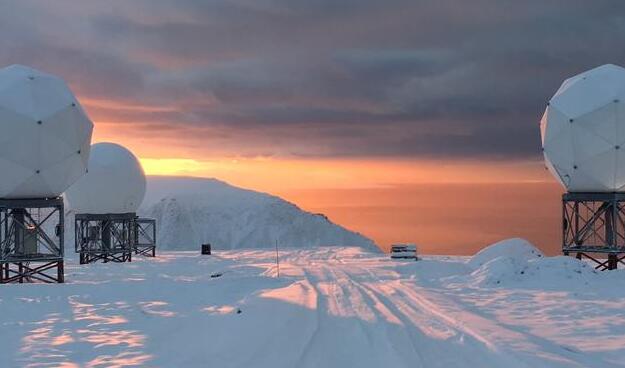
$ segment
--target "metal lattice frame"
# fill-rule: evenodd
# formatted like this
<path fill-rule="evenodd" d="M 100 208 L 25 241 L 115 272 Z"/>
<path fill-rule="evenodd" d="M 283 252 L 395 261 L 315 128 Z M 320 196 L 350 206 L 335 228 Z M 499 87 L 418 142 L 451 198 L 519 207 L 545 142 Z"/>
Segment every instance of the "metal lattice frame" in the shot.
<path fill-rule="evenodd" d="M 149 218 L 137 218 L 136 221 L 135 241 L 134 250 L 135 254 L 151 257 L 155 257 L 156 243 L 156 220 Z"/>
<path fill-rule="evenodd" d="M 94 263 L 100 260 L 105 263 L 110 262 L 130 262 L 132 259 L 132 252 L 135 244 L 136 218 L 136 213 L 126 213 L 122 214 L 76 214 L 75 219 L 75 250 L 80 256 L 80 264 Z"/>
<path fill-rule="evenodd" d="M 64 209 L 62 197 L 55 198 L 29 199 L 0 199 L 0 283 L 18 283 L 29 282 L 64 283 Z"/>
<path fill-rule="evenodd" d="M 607 270 L 616 269 L 619 263 L 625 264 L 625 204 L 625 193 L 564 193 L 563 198 L 563 242 L 562 249 L 565 256 L 574 253 L 578 259 L 587 258 L 596 263 L 596 269 Z M 607 260 L 600 259 L 597 254 L 607 254 Z"/>

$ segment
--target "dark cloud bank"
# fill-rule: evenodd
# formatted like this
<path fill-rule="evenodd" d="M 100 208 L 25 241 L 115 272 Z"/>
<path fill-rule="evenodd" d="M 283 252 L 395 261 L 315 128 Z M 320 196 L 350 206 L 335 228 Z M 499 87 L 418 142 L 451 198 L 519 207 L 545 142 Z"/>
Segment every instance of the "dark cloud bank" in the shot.
<path fill-rule="evenodd" d="M 82 2 L 78 1 L 0 1 L 0 64 L 23 63 L 63 75 L 83 96 L 148 107 L 148 111 L 116 108 L 101 112 L 120 122 L 150 124 L 168 134 L 181 134 L 193 128 L 194 139 L 210 143 L 215 136 L 228 141 L 229 153 L 307 156 L 463 157 L 493 159 L 537 158 L 539 152 L 538 121 L 545 103 L 565 77 L 604 63 L 625 64 L 625 1 L 549 1 L 463 0 L 415 1 L 331 0 L 133 1 Z"/>

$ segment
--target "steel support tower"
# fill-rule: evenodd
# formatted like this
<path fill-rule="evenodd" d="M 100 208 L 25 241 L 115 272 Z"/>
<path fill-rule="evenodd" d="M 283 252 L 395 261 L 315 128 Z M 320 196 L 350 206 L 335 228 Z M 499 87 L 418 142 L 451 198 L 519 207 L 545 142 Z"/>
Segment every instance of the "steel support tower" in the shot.
<path fill-rule="evenodd" d="M 563 204 L 563 239 L 562 250 L 565 255 L 575 255 L 577 259 L 587 258 L 594 262 L 597 270 L 610 270 L 617 269 L 619 263 L 625 265 L 625 193 L 594 193 L 569 192 L 564 194 L 562 198 Z"/>
<path fill-rule="evenodd" d="M 135 220 L 136 226 L 134 248 L 134 253 L 137 255 L 141 255 L 149 257 L 155 257 L 156 253 L 156 220 L 151 218 L 142 218 L 140 217 Z"/>
<path fill-rule="evenodd" d="M 0 283 L 20 283 L 29 282 L 64 283 L 64 206 L 62 197 L 54 198 L 24 199 L 0 199 Z"/>
<path fill-rule="evenodd" d="M 137 217 L 135 213 L 125 213 L 121 214 L 75 214 L 75 251 L 79 254 L 80 264 L 86 264 L 101 261 L 105 263 L 110 262 L 131 262 L 132 258 L 132 252 L 135 246 L 136 219 Z"/>

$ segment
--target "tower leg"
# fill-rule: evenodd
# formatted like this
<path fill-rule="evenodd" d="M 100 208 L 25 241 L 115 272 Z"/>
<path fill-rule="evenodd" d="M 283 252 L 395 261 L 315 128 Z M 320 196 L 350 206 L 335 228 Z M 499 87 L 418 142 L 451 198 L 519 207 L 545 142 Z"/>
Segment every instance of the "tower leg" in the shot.
<path fill-rule="evenodd" d="M 59 261 L 57 267 L 57 279 L 59 283 L 64 283 L 64 261 Z"/>
<path fill-rule="evenodd" d="M 613 270 L 617 269 L 618 263 L 618 259 L 616 254 L 609 254 L 608 257 L 608 270 Z"/>

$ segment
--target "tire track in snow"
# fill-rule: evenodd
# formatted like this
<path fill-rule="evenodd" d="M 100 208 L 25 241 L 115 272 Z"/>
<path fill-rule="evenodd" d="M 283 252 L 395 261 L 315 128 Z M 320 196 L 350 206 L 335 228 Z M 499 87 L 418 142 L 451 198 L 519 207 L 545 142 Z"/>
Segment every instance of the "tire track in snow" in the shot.
<path fill-rule="evenodd" d="M 357 366 L 361 367 L 376 366 L 376 359 L 394 367 L 422 366 L 427 367 L 468 366 L 491 367 L 585 367 L 600 364 L 607 367 L 616 367 L 612 363 L 604 361 L 599 356 L 571 351 L 551 341 L 491 320 L 473 308 L 437 291 L 432 287 L 422 287 L 413 280 L 402 279 L 402 274 L 394 271 L 396 264 L 377 257 L 349 258 L 343 259 L 332 251 L 314 251 L 290 252 L 280 260 L 294 270 L 302 270 L 298 276 L 307 279 L 317 296 L 314 332 L 309 335 L 297 362 L 297 367 L 322 366 Z M 359 352 L 352 359 L 336 349 L 355 349 Z M 363 312 L 363 305 L 373 313 L 373 319 Z M 393 317 L 400 321 L 399 325 L 391 323 Z"/>
<path fill-rule="evenodd" d="M 348 295 L 338 281 L 333 283 L 338 280 L 335 274 L 331 275 L 334 277 L 328 277 L 328 273 L 332 273 L 332 270 L 326 266 L 318 266 L 313 273 L 306 267 L 301 267 L 308 282 L 314 288 L 317 295 L 317 309 L 316 313 L 317 319 L 317 325 L 315 331 L 311 336 L 299 360 L 297 367 L 314 366 L 318 366 L 316 357 L 323 356 L 324 352 L 324 340 L 319 336 L 325 333 L 332 332 L 333 326 L 328 323 L 328 318 L 332 309 L 341 304 L 341 299 L 336 295 Z M 367 333 L 361 325 L 361 321 L 357 320 L 359 329 L 367 336 L 370 346 L 371 340 Z M 328 286 L 331 290 L 320 287 L 321 283 Z M 322 276 L 317 276 L 318 272 Z"/>
<path fill-rule="evenodd" d="M 537 360 L 534 356 L 541 355 L 543 364 L 548 361 L 566 366 L 586 367 L 596 364 L 599 357 L 594 357 L 576 352 L 544 338 L 532 334 L 494 321 L 478 313 L 470 308 L 428 288 L 418 286 L 415 281 L 395 280 L 383 280 L 374 272 L 369 268 L 354 267 L 365 272 L 380 285 L 393 287 L 393 296 L 388 298 L 394 304 L 402 304 L 414 306 L 421 306 L 422 310 L 427 311 L 449 326 L 480 340 L 488 346 L 506 355 L 520 356 L 522 352 L 526 356 L 518 357 L 528 363 L 528 356 L 532 366 L 536 365 Z M 510 345 L 502 344 L 502 337 L 510 341 L 531 344 L 532 348 L 531 353 L 518 347 L 510 349 Z M 602 366 L 611 367 L 617 366 L 602 359 Z M 366 282 L 367 285 L 375 285 L 370 282 Z"/>
<path fill-rule="evenodd" d="M 380 343 L 374 345 L 375 336 L 380 339 L 379 334 L 372 334 L 372 330 L 375 326 L 365 321 L 367 319 L 383 320 L 385 337 L 382 338 L 388 347 L 388 353 L 401 358 L 403 366 L 409 367 L 418 366 L 428 367 L 441 366 L 442 361 L 449 363 L 449 357 L 441 359 L 450 348 L 450 340 L 437 340 L 420 331 L 419 326 L 414 324 L 414 316 L 419 315 L 422 320 L 434 320 L 441 330 L 452 331 L 454 336 L 461 336 L 462 332 L 435 318 L 427 310 L 414 308 L 401 301 L 399 306 L 394 298 L 374 288 L 357 281 L 355 276 L 342 269 L 352 269 L 357 268 L 370 276 L 371 280 L 381 282 L 371 270 L 347 265 L 339 260 L 332 259 L 325 262 L 312 265 L 308 263 L 302 267 L 309 282 L 316 289 L 319 296 L 318 313 L 321 322 L 318 327 L 322 330 L 328 329 L 324 324 L 322 314 L 326 311 L 332 312 L 330 306 L 334 304 L 338 314 L 348 314 L 356 318 L 358 328 L 367 339 L 369 348 L 375 346 L 380 347 Z M 482 349 L 490 354 L 478 354 L 479 360 L 460 356 L 452 364 L 462 365 L 469 361 L 478 361 L 475 363 L 485 363 L 483 357 L 493 356 L 487 347 Z M 391 340 L 396 343 L 398 339 L 404 343 L 412 353 L 407 355 L 405 351 L 399 352 L 394 345 L 388 344 Z M 397 329 L 388 321 L 389 317 L 388 313 L 383 312 L 381 306 L 390 312 L 400 323 Z M 497 354 L 491 359 L 486 358 L 486 362 L 493 366 L 497 366 L 502 360 L 501 354 Z M 361 318 L 360 311 L 364 305 L 373 314 L 372 318 Z M 314 349 L 315 340 L 320 337 L 317 332 L 310 342 L 307 354 L 311 354 Z M 319 287 L 320 284 L 329 284 L 336 291 L 331 293 Z M 512 360 L 516 362 L 516 366 L 528 366 L 508 356 L 505 360 Z M 396 338 L 392 336 L 393 332 L 398 335 L 403 337 Z M 302 356 L 302 361 L 306 361 L 306 356 Z M 407 314 L 407 310 L 411 312 L 412 317 Z M 352 310 L 345 310 L 349 306 Z"/>
<path fill-rule="evenodd" d="M 308 341 L 305 343 L 304 348 L 300 354 L 296 366 L 300 367 L 304 366 L 306 359 L 311 353 L 311 348 L 317 339 L 320 331 L 321 311 L 321 307 L 322 303 L 321 300 L 320 293 L 315 284 L 311 280 L 310 276 L 305 269 L 303 270 L 306 279 L 316 294 L 316 305 L 315 328 L 312 334 L 308 337 Z"/>
<path fill-rule="evenodd" d="M 504 357 L 494 349 L 494 345 L 489 341 L 485 342 L 483 337 L 477 338 L 471 335 L 472 354 L 454 356 L 447 353 L 451 343 L 458 343 L 467 344 L 461 331 L 433 315 L 427 308 L 423 308 L 398 300 L 394 292 L 389 295 L 388 291 L 383 291 L 374 286 L 373 282 L 362 283 L 352 280 L 363 292 L 372 294 L 386 306 L 403 324 L 414 348 L 418 353 L 423 367 L 445 367 L 450 365 L 457 366 L 483 366 L 487 364 L 491 366 L 497 366 L 501 364 L 502 358 L 511 363 L 516 363 L 513 367 L 528 367 L 522 363 L 511 357 Z M 372 272 L 368 269 L 364 269 L 365 272 L 384 288 L 390 281 L 382 281 Z M 439 339 L 434 337 L 437 331 L 440 337 L 447 332 L 448 337 Z M 481 351 L 486 354 L 476 355 L 476 351 Z M 462 345 L 455 348 L 462 348 Z M 494 357 L 493 352 L 497 353 Z"/>
<path fill-rule="evenodd" d="M 449 347 L 447 343 L 455 336 L 456 343 L 469 344 L 473 346 L 472 351 L 459 361 L 455 363 L 464 365 L 469 361 L 478 360 L 474 365 L 499 366 L 504 360 L 508 366 L 525 367 L 533 366 L 535 362 L 530 363 L 527 359 L 493 341 L 492 334 L 485 334 L 481 332 L 484 328 L 472 328 L 480 326 L 487 326 L 486 333 L 490 329 L 498 331 L 495 337 L 510 335 L 516 332 L 484 319 L 478 319 L 465 309 L 460 310 L 462 319 L 458 319 L 458 315 L 452 316 L 445 312 L 440 304 L 451 304 L 446 300 L 440 300 L 436 303 L 425 297 L 426 292 L 424 288 L 420 288 L 418 293 L 415 289 L 416 285 L 411 284 L 405 285 L 398 279 L 383 280 L 370 268 L 350 263 L 344 276 L 364 292 L 370 292 L 377 296 L 394 315 L 400 318 L 407 328 L 417 346 L 425 342 L 435 349 L 442 347 L 438 354 L 427 354 L 427 367 L 436 366 L 441 362 L 436 356 L 444 356 Z M 586 366 L 594 360 L 585 357 L 581 357 L 549 341 L 541 341 L 535 346 L 537 353 L 541 351 L 541 347 L 548 346 L 550 351 L 560 351 L 561 353 L 550 357 L 555 360 L 564 359 L 569 364 L 575 364 L 581 367 Z M 415 335 L 410 325 L 425 332 L 448 331 L 454 334 L 443 344 L 430 344 L 437 340 L 426 333 Z M 358 273 L 368 275 L 368 280 L 364 282 L 359 282 L 355 280 L 363 277 Z M 523 336 L 516 334 L 516 339 L 523 341 Z M 467 324 L 464 319 L 468 319 L 472 322 Z M 547 356 L 551 352 L 542 352 Z M 475 353 L 482 350 L 482 354 Z"/>
<path fill-rule="evenodd" d="M 457 366 L 473 366 L 477 367 L 488 366 L 498 367 L 505 363 L 509 367 L 529 367 L 529 365 L 501 351 L 495 344 L 484 337 L 474 333 L 468 333 L 454 323 L 450 323 L 447 319 L 441 319 L 440 315 L 432 312 L 432 310 L 421 305 L 411 303 L 398 297 L 397 291 L 384 285 L 380 287 L 374 287 L 369 283 L 362 287 L 369 290 L 380 298 L 402 321 L 412 336 L 416 345 L 428 345 L 428 352 L 424 358 L 424 367 L 445 367 L 450 365 Z M 461 349 L 467 350 L 466 354 L 447 354 L 450 349 L 457 351 Z"/>
<path fill-rule="evenodd" d="M 539 362 L 543 364 L 550 362 L 549 366 L 585 367 L 597 364 L 598 357 L 574 352 L 548 340 L 535 335 L 504 326 L 497 322 L 482 316 L 470 310 L 465 306 L 459 305 L 448 298 L 433 291 L 411 284 L 407 285 L 401 281 L 390 283 L 394 289 L 395 294 L 402 297 L 396 301 L 404 300 L 412 305 L 419 306 L 446 322 L 451 326 L 483 341 L 487 341 L 500 352 L 517 357 L 533 367 Z M 602 361 L 602 367 L 618 367 L 611 363 Z M 536 359 L 540 355 L 540 360 Z"/>
<path fill-rule="evenodd" d="M 481 342 L 487 347 L 502 354 L 518 356 L 523 349 L 510 349 L 509 345 L 501 344 L 502 337 L 511 342 L 531 344 L 532 348 L 531 354 L 521 357 L 522 361 L 528 361 L 527 356 L 531 356 L 532 365 L 536 365 L 534 356 L 539 354 L 555 363 L 563 363 L 567 366 L 576 365 L 580 367 L 585 367 L 597 363 L 598 357 L 592 357 L 573 351 L 556 343 L 532 334 L 491 320 L 450 299 L 446 296 L 416 285 L 414 281 L 407 282 L 400 279 L 392 280 L 383 280 L 369 268 L 364 268 L 355 264 L 351 269 L 358 269 L 366 274 L 377 283 L 369 282 L 362 284 L 364 287 L 387 296 L 386 300 L 394 307 L 403 306 L 409 308 L 419 307 L 422 312 L 428 313 L 446 325 L 453 329 L 466 334 Z M 617 367 L 613 363 L 604 361 L 602 366 L 611 367 Z M 392 293 L 387 290 L 390 286 Z"/>
<path fill-rule="evenodd" d="M 420 304 L 435 311 L 439 315 L 453 322 L 460 319 L 456 316 L 461 315 L 464 322 L 461 327 L 466 330 L 469 325 L 485 330 L 489 335 L 496 335 L 500 341 L 504 341 L 508 344 L 515 344 L 512 348 L 508 345 L 504 345 L 505 349 L 517 352 L 521 351 L 530 357 L 541 355 L 545 363 L 545 358 L 551 359 L 553 364 L 560 363 L 564 366 L 570 367 L 574 364 L 579 367 L 595 366 L 600 361 L 601 367 L 621 367 L 594 355 L 590 355 L 574 351 L 552 341 L 528 332 L 492 320 L 476 311 L 472 311 L 464 305 L 453 301 L 447 296 L 422 288 L 416 290 L 412 287 L 402 287 L 399 292 L 403 293 L 415 303 Z M 520 346 L 524 343 L 530 345 Z M 532 350 L 528 349 L 531 345 Z M 498 345 L 503 346 L 500 342 Z M 475 329 L 470 329 L 475 332 Z"/>
<path fill-rule="evenodd" d="M 347 281 L 364 293 L 363 299 L 368 299 L 369 301 L 368 305 L 372 306 L 372 310 L 376 310 L 382 315 L 377 315 L 376 318 L 386 320 L 392 323 L 389 319 L 394 319 L 386 313 L 390 313 L 397 321 L 401 325 L 403 321 L 401 314 L 393 313 L 387 304 L 382 302 L 373 292 L 352 279 L 346 278 Z M 419 362 L 421 367 L 426 367 L 426 366 L 421 353 L 419 352 L 420 346 L 415 343 L 415 339 L 411 335 L 410 331 L 404 328 L 398 328 L 401 335 L 408 343 L 414 356 L 412 358 Z M 390 340 L 395 340 L 390 334 L 392 332 L 388 323 L 385 327 L 385 331 Z M 400 357 L 404 352 L 399 351 L 392 343 L 388 346 Z M 415 361 L 411 360 L 405 363 L 405 367 L 412 367 L 415 365 Z M 382 308 L 386 309 L 385 312 Z"/>
<path fill-rule="evenodd" d="M 333 267 L 326 264 L 313 266 L 302 266 L 305 276 L 311 285 L 316 289 L 318 296 L 318 328 L 311 337 L 306 348 L 299 361 L 297 367 L 316 366 L 325 366 L 319 361 L 319 357 L 335 356 L 349 366 L 355 366 L 349 361 L 348 353 L 354 349 L 348 343 L 357 342 L 357 352 L 353 352 L 353 359 L 361 362 L 357 366 L 378 367 L 382 364 L 390 362 L 390 366 L 397 367 L 413 367 L 416 361 L 397 358 L 400 354 L 391 347 L 387 349 L 380 349 L 389 345 L 386 333 L 382 334 L 378 326 L 365 319 L 359 317 L 358 313 L 363 313 L 362 306 L 367 307 L 372 304 L 362 301 L 364 296 L 358 288 L 352 284 L 351 279 L 344 272 L 339 272 Z M 377 319 L 375 313 L 369 309 L 370 319 Z M 353 305 L 353 300 L 361 300 L 360 307 Z M 326 363 L 335 363 L 331 358 Z"/>

